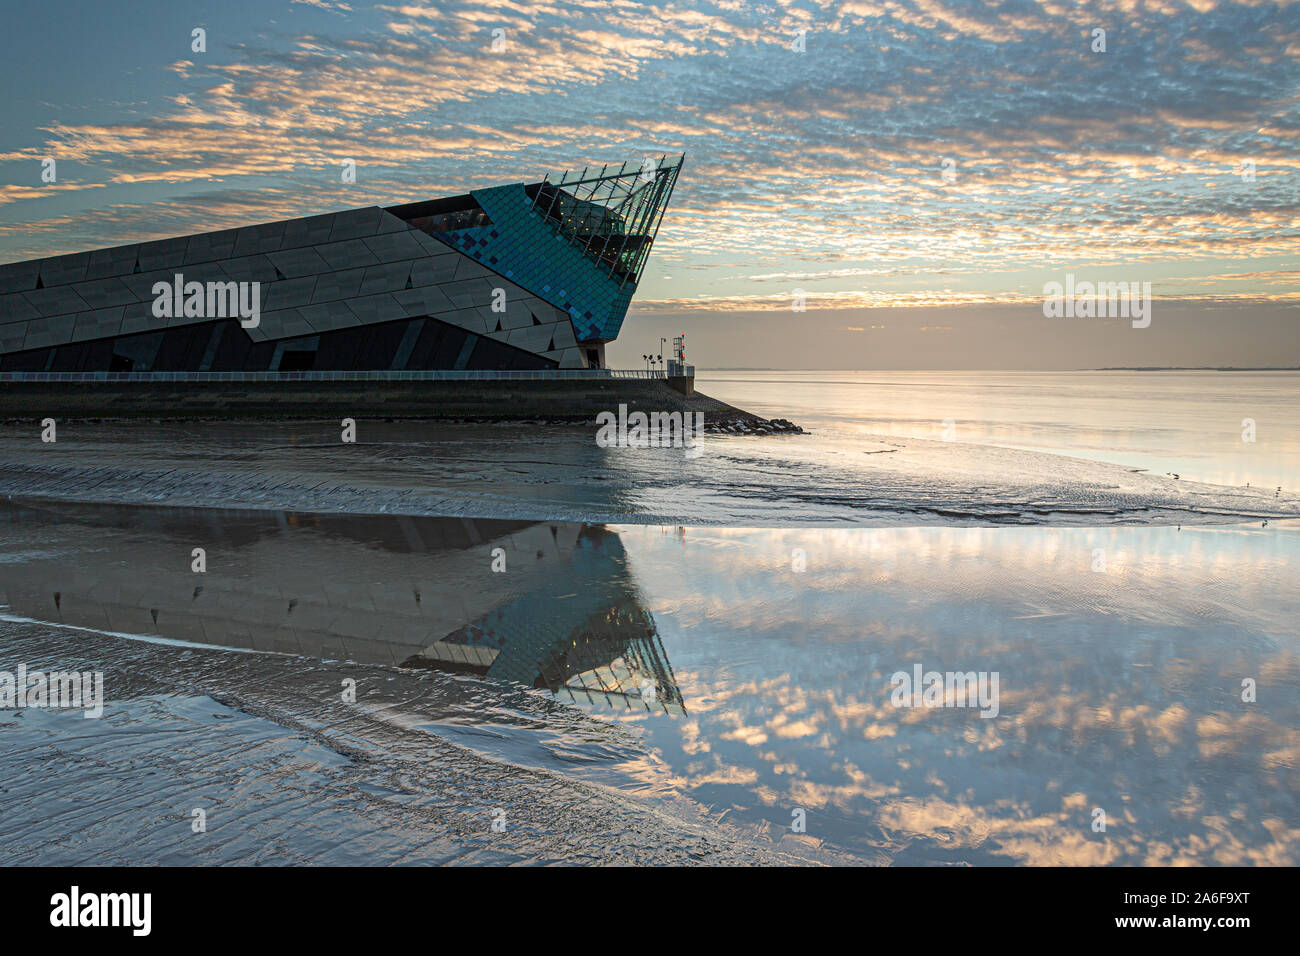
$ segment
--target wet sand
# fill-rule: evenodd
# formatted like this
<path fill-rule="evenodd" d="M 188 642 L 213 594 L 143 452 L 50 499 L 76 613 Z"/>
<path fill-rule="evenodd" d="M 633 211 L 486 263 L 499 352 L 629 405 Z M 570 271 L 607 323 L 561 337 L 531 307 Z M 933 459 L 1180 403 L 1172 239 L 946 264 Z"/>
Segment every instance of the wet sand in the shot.
<path fill-rule="evenodd" d="M 592 427 L 359 421 L 356 444 L 342 444 L 337 422 L 60 423 L 57 443 L 43 444 L 33 422 L 0 425 L 0 667 L 101 670 L 108 698 L 103 720 L 39 708 L 0 710 L 0 829 L 5 863 L 832 863 L 954 865 L 1296 865 L 1300 860 L 1300 520 L 1300 496 L 1258 482 L 1293 483 L 1285 383 L 1262 388 L 1239 410 L 1222 389 L 1192 403 L 1176 383 L 1154 395 L 1146 382 L 1122 390 L 1040 376 L 999 385 L 997 405 L 980 411 L 987 378 L 903 381 L 826 383 L 833 397 L 795 412 L 810 435 L 706 436 L 696 450 L 597 447 Z M 997 716 L 962 707 L 898 707 L 890 680 L 915 668 L 999 675 Z M 739 383 L 737 402 L 774 414 L 799 383 Z M 928 439 L 944 414 L 961 418 L 981 442 Z M 1235 430 L 1243 414 L 1259 415 L 1268 443 L 1242 444 Z M 1206 439 L 1206 416 L 1222 414 L 1233 428 Z M 193 809 L 207 811 L 207 833 L 191 832 Z"/>
<path fill-rule="evenodd" d="M 1300 660 L 1293 627 L 1300 596 L 1300 524 L 1243 527 L 755 529 L 593 525 L 36 503 L 0 505 L 0 639 L 5 667 L 102 669 L 109 701 L 103 720 L 29 708 L 0 714 L 0 750 L 8 769 L 0 821 L 7 862 L 365 862 L 1029 864 L 1294 864 L 1300 860 Z M 895 707 L 889 677 L 914 666 L 1000 673 L 998 716 L 960 708 Z M 207 809 L 208 833 L 190 832 L 191 810 Z M 207 571 L 191 570 L 193 547 L 207 549 Z M 1258 700 L 1241 700 L 1242 678 L 1258 682 Z M 1107 831 L 1092 829 L 1094 809 L 1107 812 Z M 356 703 L 343 700 L 344 680 L 356 680 Z M 807 832 L 791 832 L 793 813 L 803 813 Z M 498 547 L 508 570 L 491 570 Z"/>
<path fill-rule="evenodd" d="M 259 508 L 358 514 L 450 515 L 483 518 L 756 526 L 876 526 L 930 524 L 1192 524 L 1300 516 L 1300 494 L 1202 484 L 1109 463 L 1019 449 L 906 437 L 861 437 L 849 445 L 817 435 L 706 436 L 690 454 L 682 448 L 602 448 L 595 444 L 595 427 L 360 422 L 354 444 L 344 444 L 335 422 L 160 424 L 66 423 L 53 444 L 42 443 L 36 425 L 0 427 L 0 495 L 128 504 L 148 503 L 215 508 Z"/>
<path fill-rule="evenodd" d="M 353 865 L 527 863 L 653 864 L 767 864 L 795 862 L 797 854 L 754 845 L 728 828 L 640 802 L 592 780 L 479 755 L 447 740 L 440 728 L 452 711 L 461 720 L 474 711 L 481 721 L 465 732 L 492 738 L 491 713 L 507 710 L 513 723 L 533 723 L 538 730 L 510 732 L 560 761 L 568 748 L 583 759 L 625 757 L 638 748 L 615 728 L 561 710 L 528 693 L 501 695 L 476 687 L 472 680 L 419 671 L 325 664 L 307 659 L 160 646 L 80 631 L 0 621 L 6 660 L 103 670 L 110 675 L 114 704 L 100 721 L 61 711 L 0 711 L 0 756 L 7 770 L 0 827 L 0 863 L 37 865 L 349 864 Z M 343 678 L 357 681 L 357 703 L 341 702 Z M 191 832 L 196 807 L 206 812 L 206 833 Z"/>

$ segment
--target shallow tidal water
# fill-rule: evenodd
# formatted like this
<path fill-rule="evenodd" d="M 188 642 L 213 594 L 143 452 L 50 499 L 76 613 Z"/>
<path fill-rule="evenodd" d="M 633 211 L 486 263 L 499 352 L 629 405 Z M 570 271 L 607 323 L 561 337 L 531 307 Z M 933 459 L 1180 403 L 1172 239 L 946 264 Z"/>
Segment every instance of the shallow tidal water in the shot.
<path fill-rule="evenodd" d="M 1300 670 L 1295 625 L 1300 607 L 1300 522 L 1191 527 L 839 528 L 765 529 L 368 516 L 7 501 L 0 510 L 0 667 L 102 669 L 109 703 L 100 721 L 63 711 L 0 710 L 0 754 L 9 771 L 0 823 L 4 862 L 373 862 L 1036 864 L 1276 864 L 1300 863 Z M 997 674 L 996 717 L 973 706 L 898 706 L 890 677 L 916 669 Z M 192 809 L 205 808 L 208 832 L 192 833 Z M 206 571 L 192 570 L 193 548 L 205 549 Z M 356 680 L 356 701 L 342 699 L 346 680 Z M 1243 680 L 1254 681 L 1255 700 L 1243 701 Z"/>
<path fill-rule="evenodd" d="M 696 383 L 703 392 L 764 415 L 786 415 L 817 431 L 820 443 L 842 451 L 871 438 L 906 440 L 946 438 L 953 442 L 1048 453 L 1141 468 L 1157 476 L 1180 475 L 1180 479 L 1223 486 L 1295 491 L 1300 476 L 1300 372 L 1170 371 L 1153 372 L 1113 371 L 890 372 L 768 371 L 702 371 Z"/>
<path fill-rule="evenodd" d="M 100 720 L 69 710 L 0 706 L 0 863 L 416 863 L 1297 865 L 1300 859 L 1300 377 L 1293 373 L 730 373 L 701 373 L 701 390 L 765 416 L 794 418 L 809 434 L 767 437 L 706 436 L 699 449 L 603 449 L 584 428 L 362 421 L 356 445 L 341 445 L 336 423 L 60 423 L 58 443 L 45 444 L 29 421 L 0 425 L 0 669 L 101 671 L 107 700 Z M 952 680 L 930 698 L 897 693 L 897 677 Z M 1256 442 L 1243 441 L 1243 419 L 1256 422 Z"/>
<path fill-rule="evenodd" d="M 338 421 L 147 422 L 62 422 L 55 443 L 43 442 L 37 422 L 0 422 L 0 496 L 183 506 L 582 522 L 745 527 L 911 527 L 919 525 L 1177 525 L 1300 517 L 1300 375 L 1170 373 L 1140 381 L 1122 373 L 880 373 L 884 380 L 859 373 L 711 373 L 700 378 L 700 389 L 768 417 L 794 417 L 808 433 L 770 436 L 705 435 L 694 448 L 599 447 L 596 426 L 549 426 L 537 422 L 490 425 L 384 420 L 358 413 L 355 442 L 343 443 Z M 1256 425 L 1254 442 L 1242 441 L 1241 421 L 1251 416 Z"/>

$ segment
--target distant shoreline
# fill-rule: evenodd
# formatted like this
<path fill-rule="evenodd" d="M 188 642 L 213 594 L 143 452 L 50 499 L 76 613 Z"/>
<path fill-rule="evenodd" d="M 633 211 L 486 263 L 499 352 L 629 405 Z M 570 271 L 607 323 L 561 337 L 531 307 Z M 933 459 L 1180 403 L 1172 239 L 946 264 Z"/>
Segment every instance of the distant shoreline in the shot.
<path fill-rule="evenodd" d="M 1300 366 L 1280 367 L 1242 367 L 1224 366 L 1218 367 L 1202 366 L 1192 367 L 1170 366 L 1146 366 L 1058 369 L 842 369 L 832 369 L 745 367 L 713 367 L 697 366 L 697 374 L 704 372 L 869 372 L 874 373 L 897 372 L 1041 372 L 1045 373 L 1081 371 L 1208 371 L 1231 372 L 1265 372 L 1300 371 Z"/>

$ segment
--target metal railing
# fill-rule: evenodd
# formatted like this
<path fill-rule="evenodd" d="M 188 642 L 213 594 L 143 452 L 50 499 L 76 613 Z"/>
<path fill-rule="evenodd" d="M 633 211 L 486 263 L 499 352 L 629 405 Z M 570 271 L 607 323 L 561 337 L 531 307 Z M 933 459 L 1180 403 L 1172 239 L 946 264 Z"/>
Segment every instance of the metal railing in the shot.
<path fill-rule="evenodd" d="M 115 382 L 175 383 L 270 382 L 333 382 L 472 381 L 643 379 L 664 379 L 668 375 L 662 370 L 583 369 L 547 369 L 543 370 L 411 370 L 303 371 L 268 372 L 263 371 L 201 372 L 193 371 L 83 372 L 0 372 L 0 382 L 33 383 L 92 383 Z"/>

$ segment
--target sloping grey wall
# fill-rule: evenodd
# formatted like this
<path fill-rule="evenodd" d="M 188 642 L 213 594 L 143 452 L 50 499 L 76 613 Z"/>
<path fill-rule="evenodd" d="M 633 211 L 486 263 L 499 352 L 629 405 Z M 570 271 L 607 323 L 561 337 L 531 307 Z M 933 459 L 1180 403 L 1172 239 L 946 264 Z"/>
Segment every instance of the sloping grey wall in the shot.
<path fill-rule="evenodd" d="M 381 208 L 374 206 L 317 216 L 16 263 L 0 265 L 0 355 L 211 320 L 212 316 L 155 318 L 153 286 L 181 274 L 186 282 L 261 282 L 261 325 L 245 331 L 256 341 L 291 339 L 358 325 L 428 316 L 557 361 L 562 368 L 587 367 L 568 314 Z M 506 311 L 492 312 L 493 289 L 505 290 Z"/>

